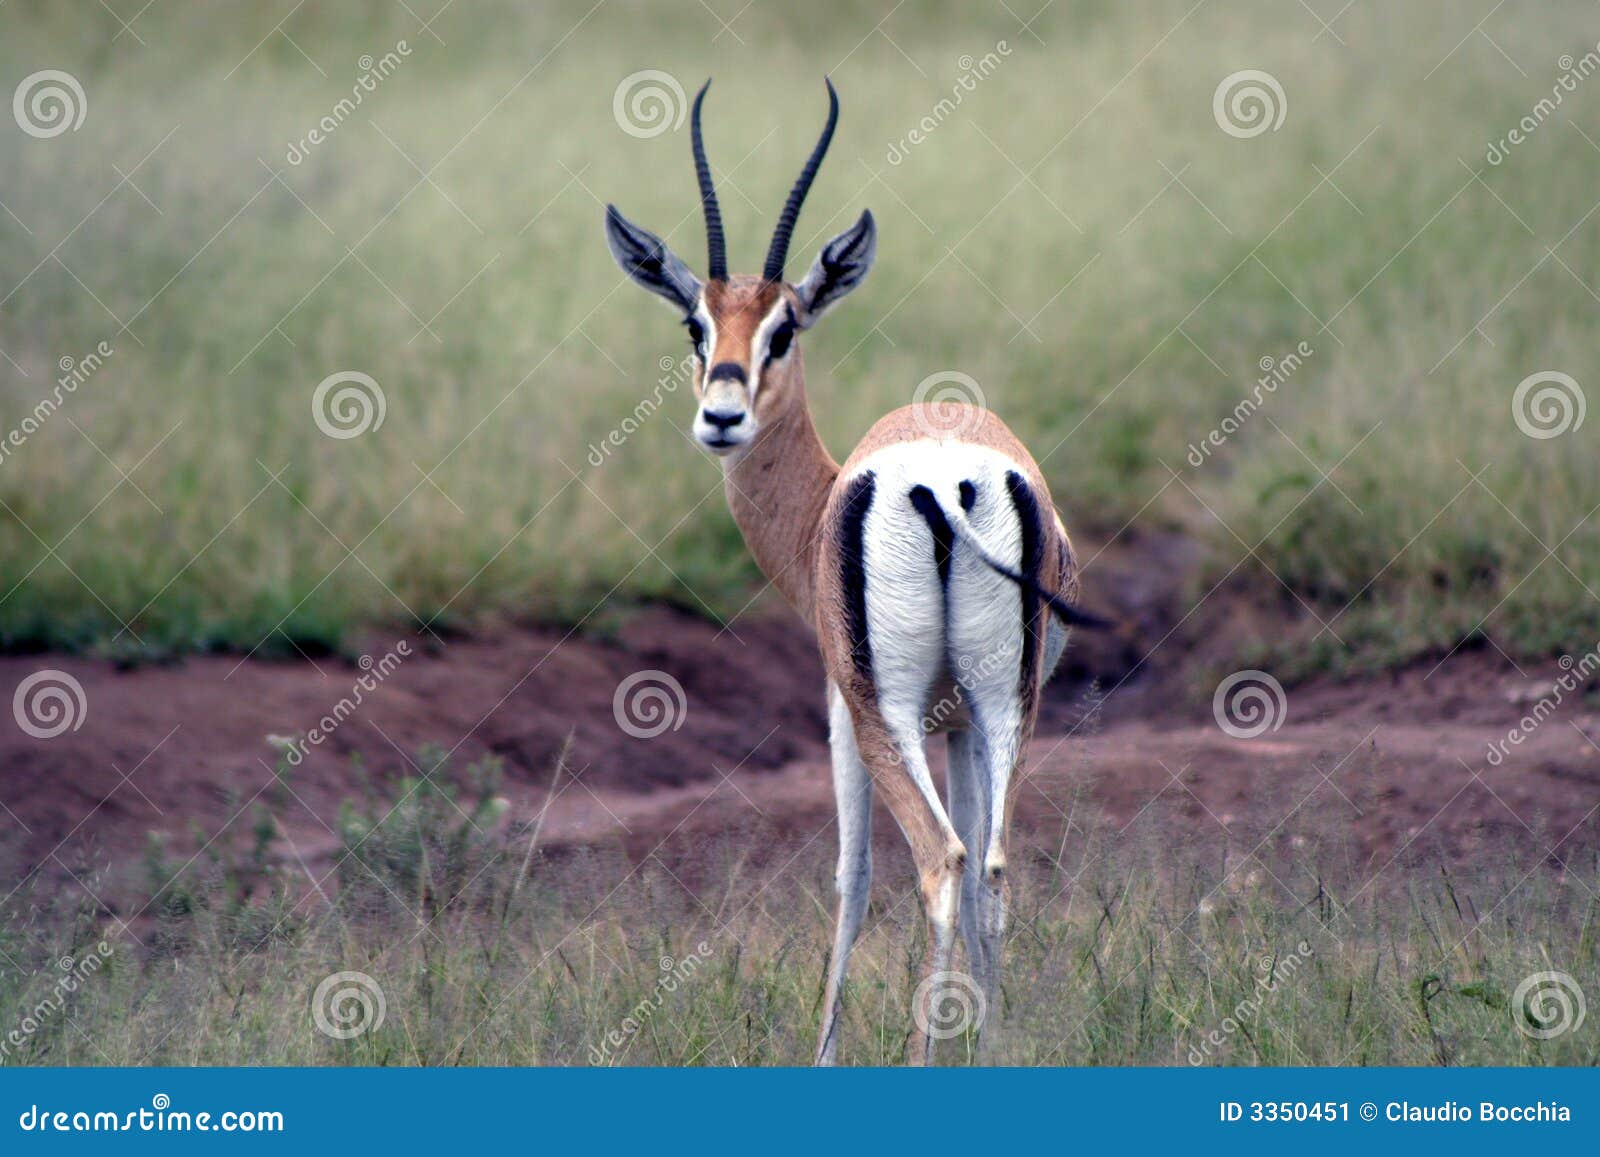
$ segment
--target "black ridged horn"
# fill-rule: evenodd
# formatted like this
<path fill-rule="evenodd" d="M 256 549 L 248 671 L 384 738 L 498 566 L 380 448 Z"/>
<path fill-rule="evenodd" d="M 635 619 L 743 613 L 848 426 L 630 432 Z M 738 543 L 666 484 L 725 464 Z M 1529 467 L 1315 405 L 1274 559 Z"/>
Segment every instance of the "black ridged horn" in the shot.
<path fill-rule="evenodd" d="M 763 272 L 764 278 L 770 282 L 782 281 L 791 236 L 801 208 L 828 148 L 837 123 L 839 107 L 837 95 L 829 79 L 825 78 L 830 104 L 828 120 L 818 141 L 788 197 L 772 239 Z"/>
<path fill-rule="evenodd" d="M 725 238 L 711 173 L 705 152 L 701 126 L 701 110 L 703 101 L 711 82 L 709 78 L 697 94 L 693 105 L 691 132 L 693 155 L 704 215 L 709 254 L 708 278 L 714 281 L 726 281 L 727 275 Z"/>

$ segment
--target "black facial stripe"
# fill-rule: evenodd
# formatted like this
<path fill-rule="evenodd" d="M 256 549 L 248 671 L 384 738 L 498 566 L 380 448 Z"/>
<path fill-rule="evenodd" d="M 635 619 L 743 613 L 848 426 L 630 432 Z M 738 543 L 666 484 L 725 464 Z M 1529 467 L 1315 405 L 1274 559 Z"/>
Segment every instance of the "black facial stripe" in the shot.
<path fill-rule="evenodd" d="M 847 630 L 855 670 L 869 688 L 872 684 L 872 660 L 866 609 L 866 575 L 864 553 L 864 522 L 872 503 L 876 476 L 868 470 L 850 482 L 843 501 L 837 531 L 840 556 L 840 576 L 844 599 Z"/>
<path fill-rule="evenodd" d="M 975 504 L 976 496 L 976 488 L 970 480 L 964 480 L 959 485 L 959 491 L 960 503 L 964 511 L 970 512 Z"/>
<path fill-rule="evenodd" d="M 719 362 L 711 368 L 706 378 L 707 382 L 712 382 L 725 379 L 730 379 L 743 384 L 747 383 L 747 376 L 745 371 L 738 363 L 726 362 Z"/>
<path fill-rule="evenodd" d="M 1006 485 L 1020 523 L 1022 549 L 1019 571 L 1029 583 L 1019 584 L 1024 635 L 1019 684 L 1025 711 L 1032 709 L 1038 698 L 1037 658 L 1041 650 L 1045 626 L 1042 603 L 1035 585 L 1039 582 L 1042 559 L 1042 517 L 1038 501 L 1024 478 L 1015 471 L 1007 471 Z"/>

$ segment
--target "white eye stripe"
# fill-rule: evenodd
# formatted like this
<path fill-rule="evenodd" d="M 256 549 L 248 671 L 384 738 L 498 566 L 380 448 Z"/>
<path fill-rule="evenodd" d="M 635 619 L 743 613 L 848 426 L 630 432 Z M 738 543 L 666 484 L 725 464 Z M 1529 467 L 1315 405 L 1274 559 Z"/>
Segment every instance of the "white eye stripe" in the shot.
<path fill-rule="evenodd" d="M 789 307 L 787 302 L 781 299 L 761 322 L 753 340 L 753 351 L 758 349 L 765 353 L 770 343 L 771 334 L 789 319 Z"/>
<path fill-rule="evenodd" d="M 709 311 L 705 309 L 702 301 L 692 316 L 700 323 L 703 335 L 701 346 L 704 351 L 702 358 L 706 367 L 715 364 L 714 357 L 716 339 L 716 326 L 710 315 Z"/>
<path fill-rule="evenodd" d="M 751 358 L 751 393 L 753 399 L 758 389 L 770 346 L 771 334 L 789 319 L 789 303 L 781 297 L 774 308 L 763 318 L 752 339 Z"/>

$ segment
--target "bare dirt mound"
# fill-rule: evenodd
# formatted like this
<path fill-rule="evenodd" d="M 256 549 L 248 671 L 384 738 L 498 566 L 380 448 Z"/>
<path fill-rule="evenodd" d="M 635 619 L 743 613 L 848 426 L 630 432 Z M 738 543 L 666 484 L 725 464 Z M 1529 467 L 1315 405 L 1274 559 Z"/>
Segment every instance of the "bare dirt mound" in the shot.
<path fill-rule="evenodd" d="M 254 801 L 273 784 L 277 755 L 267 738 L 328 731 L 292 772 L 293 807 L 282 823 L 312 862 L 333 854 L 338 805 L 353 794 L 352 758 L 381 778 L 415 773 L 418 749 L 437 744 L 456 760 L 503 759 L 512 818 L 530 819 L 549 803 L 542 834 L 547 846 L 618 842 L 639 857 L 761 819 L 763 827 L 831 858 L 831 799 L 820 666 L 808 633 L 783 607 L 765 605 L 725 630 L 663 607 L 641 611 L 605 639 L 531 628 L 451 641 L 407 638 L 412 654 L 357 696 L 363 666 L 338 660 L 269 662 L 202 656 L 169 666 L 120 670 L 103 661 L 57 656 L 0 657 L 0 690 L 9 698 L 26 679 L 50 668 L 81 684 L 85 709 L 75 729 L 40 739 L 6 717 L 0 732 L 0 825 L 26 871 L 80 877 L 85 863 L 132 863 L 152 832 L 165 833 L 180 854 L 242 836 Z M 1125 833 L 1157 814 L 1177 817 L 1191 836 L 1244 856 L 1270 844 L 1336 837 L 1376 867 L 1419 845 L 1470 855 L 1514 840 L 1555 865 L 1596 841 L 1591 820 L 1600 799 L 1600 713 L 1570 693 L 1514 746 L 1505 740 L 1563 672 L 1555 666 L 1536 679 L 1485 653 L 1459 653 L 1443 666 L 1362 681 L 1291 688 L 1279 727 L 1252 738 L 1233 738 L 1213 718 L 1209 688 L 1198 693 L 1182 678 L 1182 652 L 1175 647 L 1138 662 L 1168 628 L 1185 561 L 1183 544 L 1161 540 L 1094 558 L 1101 607 L 1123 618 L 1124 630 L 1081 638 L 1051 691 L 1018 804 L 1018 823 L 1033 848 L 1059 848 L 1102 832 Z M 620 685 L 646 671 L 662 672 L 683 689 L 682 709 L 664 697 L 674 726 L 636 717 L 625 729 L 613 704 Z M 563 780 L 550 791 L 558 753 L 572 743 Z M 375 637 L 366 653 L 376 660 L 400 641 Z M 885 816 L 877 831 L 890 844 L 899 839 Z M 1496 744 L 1507 750 L 1497 766 L 1486 755 Z M 361 699 L 346 718 L 339 703 Z"/>

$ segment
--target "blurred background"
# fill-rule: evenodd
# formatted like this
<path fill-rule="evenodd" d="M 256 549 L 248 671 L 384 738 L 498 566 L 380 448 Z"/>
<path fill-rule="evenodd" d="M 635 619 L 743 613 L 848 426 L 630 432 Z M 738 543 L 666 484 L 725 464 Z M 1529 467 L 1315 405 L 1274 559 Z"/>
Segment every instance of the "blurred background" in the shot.
<path fill-rule="evenodd" d="M 1310 630 L 1283 649 L 1307 668 L 1389 665 L 1477 637 L 1519 656 L 1556 652 L 1595 635 L 1596 536 L 1585 522 L 1599 469 L 1587 426 L 1543 440 L 1520 432 L 1511 407 L 1519 382 L 1544 371 L 1584 380 L 1592 362 L 1600 150 L 1582 63 L 1598 38 L 1585 4 L 1306 7 L 1241 3 L 886 4 L 870 15 L 851 5 L 397 4 L 160 3 L 129 12 L 12 0 L 0 54 L 8 89 L 48 67 L 81 85 L 82 123 L 0 133 L 0 397 L 14 432 L 66 374 L 91 372 L 0 464 L 0 642 L 11 648 L 319 650 L 339 646 L 355 623 L 470 625 L 495 615 L 574 623 L 605 602 L 666 599 L 716 619 L 739 610 L 757 578 L 720 502 L 717 467 L 685 442 L 693 403 L 679 390 L 596 466 L 590 453 L 658 389 L 659 359 L 684 352 L 674 318 L 624 283 L 602 244 L 602 202 L 611 201 L 704 267 L 684 99 L 713 74 L 706 129 L 737 268 L 756 268 L 781 201 L 825 115 L 824 72 L 842 92 L 842 127 L 797 231 L 796 265 L 868 206 L 880 220 L 881 257 L 867 285 L 805 342 L 813 406 L 836 455 L 934 371 L 964 372 L 1041 458 L 1059 507 L 1078 535 L 1175 529 L 1206 548 L 1201 584 L 1240 574 Z M 366 374 L 382 393 L 381 426 L 341 440 L 313 421 L 317 386 L 340 373 Z M 1301 343 L 1258 411 L 1199 449 Z M 1504 140 L 1528 116 L 1540 121 L 1519 145 Z"/>

